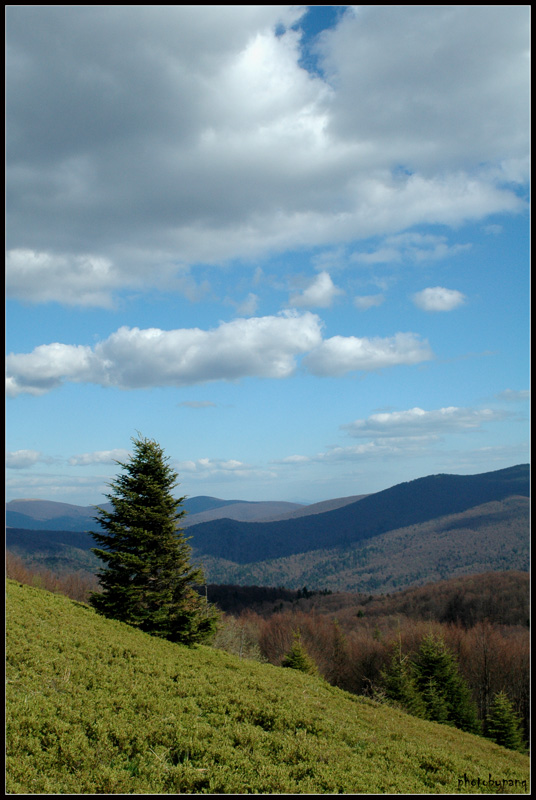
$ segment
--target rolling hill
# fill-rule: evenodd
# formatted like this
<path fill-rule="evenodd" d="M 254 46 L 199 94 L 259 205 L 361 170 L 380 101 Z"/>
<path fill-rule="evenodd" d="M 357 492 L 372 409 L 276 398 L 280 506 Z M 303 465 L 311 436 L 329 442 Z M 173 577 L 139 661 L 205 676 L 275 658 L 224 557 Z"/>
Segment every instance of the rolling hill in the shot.
<path fill-rule="evenodd" d="M 255 523 L 225 518 L 190 526 L 188 530 L 195 560 L 202 563 L 210 583 L 254 584 L 341 591 L 383 592 L 464 574 L 506 569 L 527 570 L 529 561 L 529 465 L 520 465 L 508 469 L 471 476 L 436 475 L 401 484 L 371 495 L 337 499 L 291 511 L 284 519 Z M 8 527 L 6 534 L 6 546 L 18 555 L 52 570 L 80 569 L 93 571 L 101 565 L 89 549 L 95 545 L 91 535 L 64 531 L 42 531 Z M 238 504 L 228 500 L 228 504 L 214 509 L 223 513 Z M 200 498 L 200 504 L 218 502 L 216 498 Z"/>
<path fill-rule="evenodd" d="M 355 502 L 327 512 L 275 522 L 248 523 L 224 519 L 199 524 L 190 529 L 191 543 L 196 554 L 215 556 L 239 564 L 253 563 L 327 548 L 347 547 L 391 531 L 430 521 L 439 517 L 460 513 L 489 502 L 502 500 L 513 495 L 529 497 L 529 469 L 527 464 L 502 470 L 469 476 L 441 474 L 413 480 L 367 496 Z"/>
<path fill-rule="evenodd" d="M 100 617 L 89 607 L 58 595 L 8 581 L 6 617 L 6 792 L 10 794 L 404 794 L 529 793 L 529 759 L 525 755 L 505 749 L 477 735 L 413 717 L 395 709 L 332 687 L 321 679 L 293 670 L 241 659 L 206 646 L 189 648 L 150 636 L 127 625 Z"/>
<path fill-rule="evenodd" d="M 530 562 L 529 503 L 528 498 L 515 496 L 470 509 L 465 512 L 394 530 L 347 546 L 314 550 L 285 557 L 243 564 L 212 556 L 199 556 L 210 582 L 244 585 L 283 586 L 289 589 L 307 588 L 318 590 L 383 593 L 453 577 L 489 571 L 508 570 L 528 571 Z"/>
<path fill-rule="evenodd" d="M 79 506 L 61 502 L 32 499 L 18 499 L 6 503 L 6 526 L 15 528 L 34 530 L 69 531 L 83 532 L 93 529 L 98 525 L 95 520 L 96 506 Z M 181 523 L 185 528 L 204 521 L 225 517 L 243 521 L 255 521 L 273 519 L 295 513 L 299 515 L 307 512 L 307 506 L 281 501 L 252 502 L 237 500 L 225 500 L 208 496 L 198 496 L 185 499 L 181 507 L 188 513 Z M 345 498 L 338 501 L 329 501 L 325 504 L 318 504 L 327 507 L 333 502 L 342 503 L 348 502 L 353 498 Z M 110 510 L 110 503 L 102 503 L 104 510 Z M 318 512 L 312 507 L 311 513 Z"/>

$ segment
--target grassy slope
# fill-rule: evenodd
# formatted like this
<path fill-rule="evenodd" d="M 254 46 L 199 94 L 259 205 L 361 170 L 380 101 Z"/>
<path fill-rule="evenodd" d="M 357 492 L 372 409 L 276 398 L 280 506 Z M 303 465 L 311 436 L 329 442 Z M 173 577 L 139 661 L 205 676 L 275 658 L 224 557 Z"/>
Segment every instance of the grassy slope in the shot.
<path fill-rule="evenodd" d="M 148 636 L 125 625 L 98 617 L 91 609 L 61 596 L 7 581 L 7 792 L 14 793 L 447 793 L 489 792 L 488 777 L 507 783 L 490 791 L 528 792 L 529 758 L 506 750 L 482 738 L 421 720 L 328 686 L 319 679 L 269 665 L 243 661 L 207 646 L 190 649 Z M 464 784 L 464 777 L 481 785 Z"/>

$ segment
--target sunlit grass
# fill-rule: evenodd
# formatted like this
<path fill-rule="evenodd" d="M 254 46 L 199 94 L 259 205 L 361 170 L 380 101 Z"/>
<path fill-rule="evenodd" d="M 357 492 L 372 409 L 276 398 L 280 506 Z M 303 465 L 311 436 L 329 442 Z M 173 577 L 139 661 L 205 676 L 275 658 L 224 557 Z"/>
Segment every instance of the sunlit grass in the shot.
<path fill-rule="evenodd" d="M 187 648 L 150 636 L 121 623 L 100 618 L 92 609 L 55 594 L 7 581 L 7 792 L 12 793 L 173 793 L 451 793 L 528 792 L 528 757 L 506 750 L 485 739 L 422 720 L 331 687 L 319 678 L 292 670 L 240 659 L 208 647 Z M 487 786 L 490 777 L 503 785 Z"/>

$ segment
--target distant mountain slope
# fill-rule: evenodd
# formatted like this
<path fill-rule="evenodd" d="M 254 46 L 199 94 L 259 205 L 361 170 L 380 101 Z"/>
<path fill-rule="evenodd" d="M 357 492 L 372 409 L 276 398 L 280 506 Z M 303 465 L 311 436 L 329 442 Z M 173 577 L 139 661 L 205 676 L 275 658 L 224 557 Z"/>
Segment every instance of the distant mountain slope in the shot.
<path fill-rule="evenodd" d="M 278 518 L 282 514 L 295 512 L 300 513 L 302 507 L 295 503 L 274 501 L 258 502 L 228 501 L 223 505 L 197 513 L 192 513 L 189 509 L 189 501 L 185 500 L 184 507 L 189 513 L 181 521 L 182 527 L 187 528 L 203 522 L 223 518 L 227 518 L 239 521 L 264 521 L 269 519 Z"/>
<path fill-rule="evenodd" d="M 278 521 L 323 513 L 354 503 L 368 495 L 353 495 L 353 496 L 338 498 L 319 502 L 314 504 L 303 506 L 265 521 Z"/>
<path fill-rule="evenodd" d="M 6 503 L 6 525 L 10 527 L 37 530 L 60 530 L 82 532 L 94 528 L 97 524 L 94 518 L 97 512 L 96 507 L 92 506 L 83 506 L 53 501 L 19 499 Z M 109 503 L 103 503 L 102 507 L 107 509 L 111 507 Z"/>
<path fill-rule="evenodd" d="M 528 465 L 472 476 L 437 475 L 399 485 L 332 510 L 269 523 L 248 523 L 226 519 L 191 526 L 188 530 L 194 550 L 193 558 L 204 565 L 208 581 L 212 583 L 250 584 L 354 591 L 383 592 L 459 575 L 485 571 L 510 569 L 527 570 L 529 561 L 529 538 Z M 95 544 L 92 537 L 79 531 L 39 530 L 35 529 L 7 528 L 6 548 L 34 564 L 61 571 L 85 570 L 93 572 L 102 565 L 90 551 Z"/>
<path fill-rule="evenodd" d="M 388 593 L 412 586 L 417 586 L 454 577 L 489 571 L 517 570 L 528 571 L 530 561 L 529 499 L 525 497 L 514 496 L 475 507 L 464 512 L 389 531 L 345 547 L 327 548 L 246 564 L 207 555 L 197 557 L 203 564 L 209 582 L 219 584 L 282 586 L 288 589 L 297 589 L 306 586 L 313 590 L 328 589 L 334 592 L 362 592 L 368 594 Z"/>
<path fill-rule="evenodd" d="M 20 499 L 6 503 L 6 525 L 10 527 L 35 530 L 75 531 L 79 532 L 94 529 L 97 525 L 94 517 L 98 513 L 95 506 L 80 506 L 53 501 Z M 181 523 L 185 528 L 198 523 L 224 517 L 245 521 L 257 521 L 276 518 L 290 512 L 299 511 L 308 507 L 294 503 L 275 501 L 262 502 L 233 500 L 225 500 L 208 496 L 196 496 L 185 500 L 181 507 L 188 513 Z M 102 507 L 107 510 L 111 508 L 110 503 L 103 503 Z"/>
<path fill-rule="evenodd" d="M 346 547 L 396 529 L 418 524 L 447 515 L 459 513 L 491 501 L 498 501 L 513 495 L 529 497 L 529 465 L 519 465 L 511 468 L 475 475 L 434 475 L 400 484 L 334 510 L 319 514 L 276 522 L 250 523 L 225 519 L 202 523 L 190 528 L 191 543 L 197 555 L 211 555 L 241 564 L 263 561 L 326 548 Z"/>

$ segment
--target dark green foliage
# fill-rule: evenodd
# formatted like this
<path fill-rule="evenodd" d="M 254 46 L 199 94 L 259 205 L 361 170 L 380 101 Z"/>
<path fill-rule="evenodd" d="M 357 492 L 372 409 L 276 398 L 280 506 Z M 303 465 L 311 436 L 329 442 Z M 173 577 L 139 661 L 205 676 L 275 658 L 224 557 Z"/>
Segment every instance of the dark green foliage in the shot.
<path fill-rule="evenodd" d="M 389 666 L 381 672 L 382 686 L 388 700 L 398 705 L 404 710 L 413 715 L 424 718 L 427 716 L 425 702 L 417 686 L 413 665 L 409 657 L 403 655 L 400 641 L 394 647 Z"/>
<path fill-rule="evenodd" d="M 505 692 L 499 692 L 495 696 L 491 706 L 489 714 L 486 720 L 485 729 L 485 735 L 498 744 L 509 749 L 524 752 L 525 750 L 521 729 L 521 722 L 520 718 L 516 713 L 510 700 Z"/>
<path fill-rule="evenodd" d="M 299 629 L 294 635 L 293 645 L 282 661 L 282 666 L 294 669 L 309 674 L 317 674 L 317 668 L 313 660 L 311 659 L 301 641 Z"/>
<path fill-rule="evenodd" d="M 146 632 L 177 642 L 189 644 L 205 640 L 214 632 L 217 614 L 194 589 L 204 581 L 202 570 L 190 565 L 191 549 L 178 524 L 185 512 L 180 507 L 184 498 L 175 499 L 171 492 L 177 484 L 177 474 L 169 466 L 161 448 L 154 440 L 133 439 L 134 453 L 128 463 L 119 463 L 124 471 L 111 483 L 112 493 L 107 496 L 113 509 L 109 511 L 99 508 L 98 520 L 104 532 L 91 532 L 100 547 L 92 550 L 107 566 L 98 573 L 103 592 L 92 594 L 90 602 L 100 614 L 137 627 Z"/>
<path fill-rule="evenodd" d="M 416 684 L 425 705 L 427 719 L 449 724 L 466 731 L 480 733 L 477 711 L 467 684 L 459 671 L 455 657 L 448 649 L 441 638 L 430 635 L 423 639 L 414 662 Z"/>

